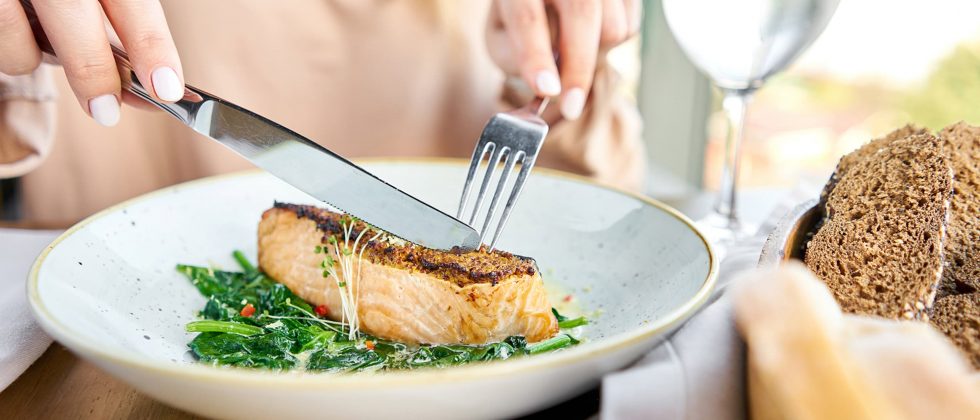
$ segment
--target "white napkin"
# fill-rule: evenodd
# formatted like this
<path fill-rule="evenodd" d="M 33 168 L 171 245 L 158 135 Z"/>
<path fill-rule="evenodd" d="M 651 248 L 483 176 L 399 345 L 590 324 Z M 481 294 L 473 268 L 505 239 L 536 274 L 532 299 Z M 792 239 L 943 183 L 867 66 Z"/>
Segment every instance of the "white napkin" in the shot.
<path fill-rule="evenodd" d="M 801 184 L 787 194 L 776 206 L 758 229 L 758 233 L 728 250 L 720 265 L 718 285 L 711 301 L 666 341 L 635 364 L 625 370 L 608 375 L 603 379 L 600 415 L 602 419 L 741 419 L 746 417 L 745 360 L 744 344 L 735 328 L 733 307 L 727 292 L 730 282 L 741 274 L 756 267 L 765 237 L 788 211 L 797 204 L 818 194 L 820 185 Z"/>
<path fill-rule="evenodd" d="M 0 325 L 0 392 L 4 389 L 29 367 L 46 349 L 52 341 L 38 326 L 28 307 L 26 281 L 31 265 L 39 253 L 56 237 L 62 232 L 58 231 L 40 231 L 9 229 L 0 229 L 0 308 L 3 308 L 4 318 Z"/>

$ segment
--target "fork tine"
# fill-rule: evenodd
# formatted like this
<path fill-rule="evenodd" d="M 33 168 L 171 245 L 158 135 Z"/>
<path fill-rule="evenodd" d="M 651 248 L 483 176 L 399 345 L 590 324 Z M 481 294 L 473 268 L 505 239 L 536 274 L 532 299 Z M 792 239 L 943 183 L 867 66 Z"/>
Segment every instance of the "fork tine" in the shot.
<path fill-rule="evenodd" d="M 480 238 L 482 243 L 491 223 L 501 195 L 507 180 L 515 165 L 516 158 L 524 153 L 523 151 L 518 152 L 510 151 L 507 156 L 505 166 L 501 174 L 493 196 L 482 228 L 480 232 Z M 501 150 L 510 150 L 506 147 Z"/>
<path fill-rule="evenodd" d="M 489 142 L 481 141 L 474 150 L 470 165 L 460 200 L 459 208 L 455 218 L 462 220 L 463 212 L 468 201 L 472 185 L 476 171 L 484 156 L 494 148 L 496 144 Z"/>
<path fill-rule="evenodd" d="M 486 171 L 479 190 L 474 208 L 468 223 L 471 227 L 472 226 L 480 210 L 482 204 L 485 198 L 488 187 L 493 173 L 503 154 L 511 149 L 504 147 L 497 148 L 495 143 L 489 143 L 494 145 L 494 150 L 492 150 Z"/>
<path fill-rule="evenodd" d="M 521 160 L 522 167 L 518 176 L 515 181 L 514 186 L 501 215 L 493 236 L 490 242 L 489 251 L 492 252 L 499 237 L 503 229 L 509 218 L 511 212 L 516 201 L 521 193 L 529 173 L 534 163 L 534 157 L 529 158 L 525 152 L 521 151 L 514 155 L 518 155 Z M 483 242 L 484 235 L 481 231 L 481 242 Z"/>

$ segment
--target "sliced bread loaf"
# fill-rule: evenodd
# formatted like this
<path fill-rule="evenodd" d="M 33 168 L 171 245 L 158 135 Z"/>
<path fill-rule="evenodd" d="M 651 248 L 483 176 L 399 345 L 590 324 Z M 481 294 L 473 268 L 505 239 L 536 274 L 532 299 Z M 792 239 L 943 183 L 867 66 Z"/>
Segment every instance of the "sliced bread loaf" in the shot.
<path fill-rule="evenodd" d="M 841 160 L 835 184 L 826 197 L 824 222 L 807 246 L 805 262 L 829 287 L 846 312 L 873 315 L 896 319 L 928 319 L 942 271 L 945 228 L 953 181 L 951 166 L 940 139 L 928 134 L 915 134 L 902 138 L 894 133 L 888 137 L 868 144 Z"/>
<path fill-rule="evenodd" d="M 943 297 L 936 300 L 933 315 L 929 321 L 953 341 L 967 356 L 975 368 L 980 369 L 980 293 L 971 293 Z"/>
<path fill-rule="evenodd" d="M 842 157 L 830 179 L 824 188 L 821 194 L 821 203 L 826 203 L 827 197 L 842 176 L 849 171 L 855 163 L 873 156 L 878 150 L 890 144 L 896 140 L 902 139 L 917 134 L 927 134 L 929 130 L 912 124 L 908 124 L 895 130 L 884 136 L 870 141 L 860 148 Z"/>
<path fill-rule="evenodd" d="M 939 135 L 946 143 L 954 173 L 953 193 L 951 204 L 947 241 L 945 247 L 947 265 L 944 270 L 939 296 L 980 291 L 980 128 L 961 122 L 942 129 Z"/>

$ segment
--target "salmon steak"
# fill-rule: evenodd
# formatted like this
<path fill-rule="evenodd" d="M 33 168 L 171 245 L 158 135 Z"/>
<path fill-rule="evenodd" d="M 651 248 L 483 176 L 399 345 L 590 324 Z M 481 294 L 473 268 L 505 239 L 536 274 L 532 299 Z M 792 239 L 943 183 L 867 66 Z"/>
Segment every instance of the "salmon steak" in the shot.
<path fill-rule="evenodd" d="M 348 216 L 313 206 L 275 203 L 274 207 L 264 212 L 258 228 L 258 262 L 261 270 L 305 300 L 318 307 L 319 314 L 338 321 L 352 307 L 360 330 L 377 337 L 406 343 L 479 345 L 502 341 L 510 336 L 521 335 L 531 343 L 550 338 L 560 331 L 535 260 L 496 250 L 489 253 L 486 249 L 468 252 L 434 250 L 409 243 Z"/>

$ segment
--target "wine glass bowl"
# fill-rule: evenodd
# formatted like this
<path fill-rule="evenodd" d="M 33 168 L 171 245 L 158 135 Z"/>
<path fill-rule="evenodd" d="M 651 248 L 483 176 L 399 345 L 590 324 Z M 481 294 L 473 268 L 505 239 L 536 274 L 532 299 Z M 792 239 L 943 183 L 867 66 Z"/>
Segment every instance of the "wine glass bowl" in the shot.
<path fill-rule="evenodd" d="M 697 222 L 722 253 L 735 241 L 750 234 L 749 227 L 741 223 L 737 215 L 737 183 L 746 109 L 753 92 L 761 87 L 766 79 L 782 70 L 795 60 L 823 31 L 837 7 L 839 0 L 663 0 L 664 15 L 677 42 L 693 64 L 701 70 L 723 94 L 722 107 L 728 121 L 728 126 L 724 151 L 724 164 L 718 198 L 711 214 Z"/>

